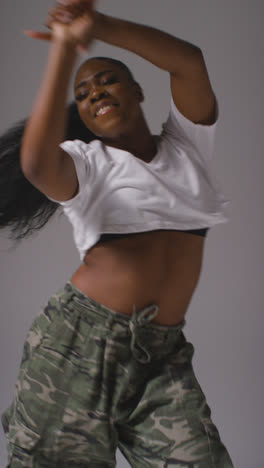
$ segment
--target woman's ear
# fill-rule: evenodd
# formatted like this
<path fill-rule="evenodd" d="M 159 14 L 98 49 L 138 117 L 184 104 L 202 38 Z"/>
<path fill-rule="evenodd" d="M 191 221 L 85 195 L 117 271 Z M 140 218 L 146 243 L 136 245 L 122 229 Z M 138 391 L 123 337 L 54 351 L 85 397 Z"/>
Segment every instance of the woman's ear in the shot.
<path fill-rule="evenodd" d="M 138 82 L 134 82 L 134 84 L 136 92 L 138 98 L 140 103 L 144 101 L 145 97 L 142 89 Z"/>

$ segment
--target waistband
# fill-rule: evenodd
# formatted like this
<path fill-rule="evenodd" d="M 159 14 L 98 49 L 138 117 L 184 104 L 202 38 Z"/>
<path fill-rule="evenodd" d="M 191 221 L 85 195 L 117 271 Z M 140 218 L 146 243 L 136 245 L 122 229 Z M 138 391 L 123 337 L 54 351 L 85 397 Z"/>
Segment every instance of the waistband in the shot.
<path fill-rule="evenodd" d="M 64 292 L 65 293 L 68 301 L 71 297 L 76 304 L 76 308 L 83 312 L 83 308 L 89 312 L 89 315 L 94 314 L 96 321 L 104 322 L 107 327 L 111 329 L 115 323 L 121 324 L 129 329 L 131 333 L 131 341 L 130 346 L 133 354 L 139 362 L 145 363 L 150 362 L 151 358 L 150 354 L 144 345 L 139 339 L 139 335 L 144 334 L 144 331 L 151 331 L 157 336 L 174 340 L 178 336 L 185 325 L 185 320 L 176 325 L 162 325 L 152 321 L 159 313 L 159 308 L 157 304 L 151 304 L 138 311 L 134 303 L 131 316 L 116 311 L 100 303 L 89 297 L 81 291 L 69 280 L 65 283 Z"/>

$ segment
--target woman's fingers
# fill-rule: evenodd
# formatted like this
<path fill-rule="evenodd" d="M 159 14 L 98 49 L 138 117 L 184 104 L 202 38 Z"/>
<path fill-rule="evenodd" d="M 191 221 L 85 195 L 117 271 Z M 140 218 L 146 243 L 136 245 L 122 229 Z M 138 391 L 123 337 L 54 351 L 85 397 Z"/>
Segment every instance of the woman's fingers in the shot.
<path fill-rule="evenodd" d="M 94 6 L 94 2 L 91 2 L 87 0 L 77 0 L 75 1 L 71 0 L 67 0 L 62 3 L 64 4 L 57 2 L 57 4 L 56 9 L 60 11 L 68 12 L 72 14 L 76 17 L 86 13 L 94 11 L 93 4 Z"/>
<path fill-rule="evenodd" d="M 90 13 L 93 11 L 92 7 L 95 3 L 94 0 L 57 0 L 56 8 L 49 8 L 49 18 L 55 20 L 56 18 L 63 21 L 67 23 L 80 16 L 86 13 Z"/>
<path fill-rule="evenodd" d="M 78 17 L 83 15 L 89 11 L 91 11 L 85 7 L 81 7 L 80 5 L 76 5 L 76 6 L 70 3 L 64 7 L 60 6 L 60 5 L 55 8 L 51 8 L 49 11 L 49 14 L 44 24 L 50 29 L 51 29 L 52 22 L 57 21 L 58 21 L 65 24 L 69 24 L 75 19 Z"/>
<path fill-rule="evenodd" d="M 51 41 L 52 39 L 52 35 L 49 33 L 44 33 L 36 31 L 26 30 L 23 31 L 28 37 L 40 40 Z M 87 48 L 84 46 L 80 44 L 79 43 L 76 47 L 77 50 L 79 54 L 86 55 L 87 53 Z"/>
<path fill-rule="evenodd" d="M 27 30 L 22 31 L 29 37 L 36 39 L 44 40 L 49 41 L 51 40 L 52 36 L 50 33 L 45 33 L 37 31 Z"/>
<path fill-rule="evenodd" d="M 52 39 L 52 35 L 48 33 L 44 33 L 36 31 L 25 30 L 24 32 L 28 37 L 40 40 L 51 41 Z M 77 52 L 82 55 L 86 55 L 87 53 L 87 48 L 79 44 L 76 47 Z"/>
<path fill-rule="evenodd" d="M 75 5 L 82 6 L 88 8 L 93 8 L 95 4 L 95 0 L 57 0 L 57 5 L 60 5 L 64 7 L 73 6 L 77 6 Z"/>
<path fill-rule="evenodd" d="M 45 24 L 47 27 L 51 28 L 52 21 L 53 22 L 57 20 L 66 24 L 72 22 L 76 16 L 75 16 L 73 12 L 59 8 L 54 8 L 49 10 L 49 14 Z"/>
<path fill-rule="evenodd" d="M 56 36 L 67 35 L 76 42 L 76 47 L 79 53 L 87 53 L 87 48 L 92 40 L 92 29 L 94 20 L 94 16 L 96 12 L 91 9 L 91 5 L 95 3 L 93 0 L 57 0 L 56 8 L 50 8 L 48 16 L 44 24 L 49 28 L 51 32 L 47 33 L 39 31 L 25 30 L 24 33 L 29 37 L 36 39 L 48 41 L 52 40 Z"/>

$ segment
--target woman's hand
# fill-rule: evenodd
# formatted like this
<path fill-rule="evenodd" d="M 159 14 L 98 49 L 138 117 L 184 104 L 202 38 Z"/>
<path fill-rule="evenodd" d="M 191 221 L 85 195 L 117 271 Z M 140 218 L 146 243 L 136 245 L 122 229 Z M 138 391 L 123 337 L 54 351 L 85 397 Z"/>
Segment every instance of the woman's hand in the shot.
<path fill-rule="evenodd" d="M 45 33 L 38 31 L 23 31 L 26 35 L 32 38 L 49 41 L 55 39 L 64 40 L 65 42 L 70 44 L 80 52 L 86 52 L 89 45 L 93 39 L 93 28 L 98 14 L 94 9 L 95 0 L 58 0 L 55 8 L 49 9 L 49 15 L 45 23 L 45 24 L 51 31 L 51 33 Z"/>

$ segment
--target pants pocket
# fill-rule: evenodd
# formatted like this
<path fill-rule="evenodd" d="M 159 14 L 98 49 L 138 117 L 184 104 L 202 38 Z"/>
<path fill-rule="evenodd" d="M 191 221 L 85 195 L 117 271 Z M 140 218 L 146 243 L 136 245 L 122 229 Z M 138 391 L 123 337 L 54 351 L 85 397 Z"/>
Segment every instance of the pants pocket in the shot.
<path fill-rule="evenodd" d="M 14 466 L 19 466 L 19 468 L 33 468 L 32 457 L 36 447 L 40 439 L 40 437 L 38 433 L 27 427 L 20 421 L 16 419 L 15 414 L 16 413 L 15 402 L 13 402 L 4 412 L 1 417 L 2 424 L 7 440 L 8 463 L 7 468 L 11 468 Z"/>

